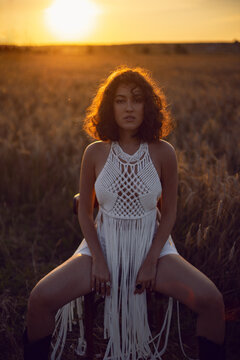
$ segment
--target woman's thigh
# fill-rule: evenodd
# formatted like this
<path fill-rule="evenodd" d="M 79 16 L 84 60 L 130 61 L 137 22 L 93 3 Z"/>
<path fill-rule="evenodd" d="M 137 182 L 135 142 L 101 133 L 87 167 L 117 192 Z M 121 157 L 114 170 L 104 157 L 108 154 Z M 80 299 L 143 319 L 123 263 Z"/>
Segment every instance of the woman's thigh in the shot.
<path fill-rule="evenodd" d="M 43 306 L 46 306 L 50 310 L 55 311 L 70 301 L 91 291 L 91 282 L 92 260 L 91 256 L 83 255 L 75 255 L 56 268 L 39 281 L 33 290 L 30 297 L 30 301 L 33 300 Z"/>
<path fill-rule="evenodd" d="M 163 257 L 158 260 L 155 288 L 154 290 L 161 293 L 176 299 L 187 306 L 194 311 L 199 313 L 203 309 L 210 303 L 221 303 L 222 300 L 222 296 L 213 282 L 209 278 L 179 255 L 171 254 Z"/>

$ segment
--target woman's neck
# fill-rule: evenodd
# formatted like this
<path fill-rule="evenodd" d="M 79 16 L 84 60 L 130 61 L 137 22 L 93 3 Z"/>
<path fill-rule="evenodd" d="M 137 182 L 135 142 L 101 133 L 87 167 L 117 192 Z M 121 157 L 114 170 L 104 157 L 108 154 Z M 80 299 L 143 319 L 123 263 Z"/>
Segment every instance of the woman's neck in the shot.
<path fill-rule="evenodd" d="M 119 144 L 123 151 L 127 152 L 125 153 L 133 154 L 136 152 L 139 147 L 141 142 L 138 138 L 130 136 L 126 136 L 124 137 L 120 137 L 118 141 Z"/>
<path fill-rule="evenodd" d="M 141 142 L 135 135 L 134 137 L 134 133 L 126 132 L 120 132 L 119 137 L 119 141 L 118 139 L 119 144 L 125 145 L 128 146 L 135 146 L 140 144 Z"/>
<path fill-rule="evenodd" d="M 140 145 L 141 141 L 137 138 L 128 137 L 130 138 L 124 137 L 125 138 L 121 137 L 120 137 L 118 141 L 119 144 L 122 145 L 128 146 L 132 147 Z"/>

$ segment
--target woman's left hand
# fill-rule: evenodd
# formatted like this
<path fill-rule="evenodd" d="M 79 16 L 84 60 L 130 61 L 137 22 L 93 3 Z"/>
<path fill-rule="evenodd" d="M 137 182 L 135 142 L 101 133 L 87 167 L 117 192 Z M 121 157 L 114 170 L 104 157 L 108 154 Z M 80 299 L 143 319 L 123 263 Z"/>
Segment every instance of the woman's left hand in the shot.
<path fill-rule="evenodd" d="M 147 257 L 141 266 L 138 273 L 136 281 L 136 287 L 134 293 L 135 294 L 141 294 L 146 289 L 150 289 L 148 290 L 152 291 L 154 287 L 156 274 L 157 268 L 157 261 L 152 260 Z"/>

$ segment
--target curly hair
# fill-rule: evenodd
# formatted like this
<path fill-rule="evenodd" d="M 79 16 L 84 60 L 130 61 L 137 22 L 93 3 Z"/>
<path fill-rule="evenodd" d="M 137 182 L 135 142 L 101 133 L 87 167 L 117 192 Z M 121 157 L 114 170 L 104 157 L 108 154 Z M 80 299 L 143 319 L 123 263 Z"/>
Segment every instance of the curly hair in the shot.
<path fill-rule="evenodd" d="M 115 141 L 119 140 L 118 126 L 114 119 L 114 110 L 113 106 L 115 93 L 120 84 L 134 84 L 142 90 L 144 105 L 144 112 L 143 121 L 138 130 L 135 136 L 142 141 L 147 142 L 154 142 L 168 135 L 173 127 L 171 115 L 167 108 L 166 97 L 151 77 L 148 71 L 140 67 L 132 68 L 125 66 L 121 66 L 112 72 L 104 82 L 100 86 L 90 106 L 88 107 L 85 119 L 84 118 L 83 128 L 89 135 L 97 140 L 108 140 Z"/>

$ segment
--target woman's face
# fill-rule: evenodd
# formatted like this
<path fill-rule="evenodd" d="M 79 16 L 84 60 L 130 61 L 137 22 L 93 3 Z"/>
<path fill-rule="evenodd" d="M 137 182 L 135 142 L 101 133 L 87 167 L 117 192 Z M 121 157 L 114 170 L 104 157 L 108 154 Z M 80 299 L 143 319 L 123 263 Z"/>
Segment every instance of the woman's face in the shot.
<path fill-rule="evenodd" d="M 121 130 L 129 131 L 133 133 L 139 128 L 143 121 L 144 111 L 144 103 L 143 94 L 141 88 L 133 84 L 120 84 L 116 91 L 114 99 L 114 110 L 115 120 L 117 124 Z"/>

